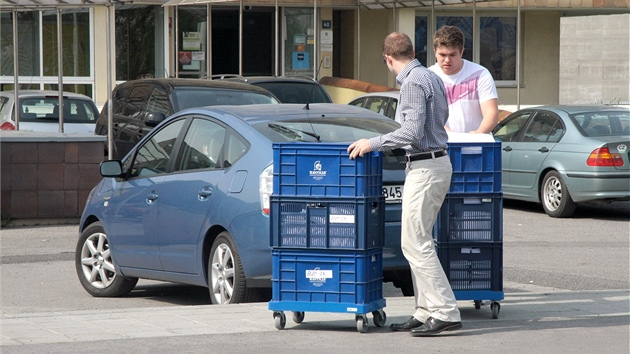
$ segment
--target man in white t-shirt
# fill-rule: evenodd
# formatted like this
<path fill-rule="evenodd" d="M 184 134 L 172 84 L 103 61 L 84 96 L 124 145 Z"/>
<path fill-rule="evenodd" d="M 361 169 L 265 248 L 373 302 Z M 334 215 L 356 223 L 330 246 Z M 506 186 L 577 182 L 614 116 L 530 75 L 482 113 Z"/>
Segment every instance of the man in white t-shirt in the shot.
<path fill-rule="evenodd" d="M 462 58 L 464 50 L 464 36 L 461 30 L 454 26 L 444 26 L 435 32 L 433 44 L 437 63 L 428 68 L 437 74 L 442 80 L 446 88 L 449 108 L 449 116 L 445 126 L 447 131 L 463 133 L 490 133 L 498 122 L 498 97 L 494 81 L 490 73 L 485 67 Z"/>

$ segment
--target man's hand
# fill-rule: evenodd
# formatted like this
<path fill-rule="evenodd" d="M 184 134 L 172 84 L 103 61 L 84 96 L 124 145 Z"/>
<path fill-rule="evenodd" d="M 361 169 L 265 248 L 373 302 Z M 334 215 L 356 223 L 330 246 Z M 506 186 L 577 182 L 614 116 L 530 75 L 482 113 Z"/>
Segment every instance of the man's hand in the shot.
<path fill-rule="evenodd" d="M 367 153 L 372 151 L 368 139 L 360 139 L 349 146 L 347 150 L 350 155 L 350 159 L 355 159 L 357 156 L 362 157 Z"/>

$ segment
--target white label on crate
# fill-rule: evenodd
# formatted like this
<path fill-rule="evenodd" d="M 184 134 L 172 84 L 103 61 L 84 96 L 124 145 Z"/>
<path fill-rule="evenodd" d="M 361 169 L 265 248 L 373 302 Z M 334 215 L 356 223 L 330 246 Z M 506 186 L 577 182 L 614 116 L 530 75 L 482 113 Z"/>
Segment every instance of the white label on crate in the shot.
<path fill-rule="evenodd" d="M 349 312 L 358 312 L 358 308 L 350 307 L 348 307 L 346 311 Z"/>
<path fill-rule="evenodd" d="M 480 146 L 474 146 L 470 147 L 462 147 L 461 150 L 461 154 L 481 154 L 482 152 L 482 147 Z"/>
<path fill-rule="evenodd" d="M 322 270 L 318 268 L 316 268 L 312 270 L 306 270 L 306 278 L 307 278 L 312 282 L 317 281 L 321 282 L 325 282 L 326 279 L 332 279 L 333 277 L 333 271 L 331 270 Z"/>
<path fill-rule="evenodd" d="M 354 224 L 355 222 L 355 216 L 353 215 L 331 215 L 333 214 L 329 215 L 329 221 L 331 224 L 336 223 L 345 223 Z"/>
<path fill-rule="evenodd" d="M 462 204 L 481 204 L 482 200 L 483 199 L 477 198 L 463 198 L 462 202 L 464 203 Z"/>
<path fill-rule="evenodd" d="M 461 248 L 461 253 L 464 254 L 477 254 L 481 253 L 481 252 L 480 248 Z"/>
<path fill-rule="evenodd" d="M 309 174 L 315 180 L 320 180 L 326 177 L 327 171 L 323 170 L 322 169 L 322 165 L 320 161 L 319 160 L 314 162 L 313 170 L 311 170 Z"/>

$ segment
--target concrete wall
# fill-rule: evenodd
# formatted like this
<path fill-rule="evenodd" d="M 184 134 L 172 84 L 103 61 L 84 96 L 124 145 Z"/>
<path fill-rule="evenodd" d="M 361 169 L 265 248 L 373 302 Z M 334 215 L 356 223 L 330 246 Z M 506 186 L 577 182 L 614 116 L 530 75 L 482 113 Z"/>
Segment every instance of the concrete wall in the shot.
<path fill-rule="evenodd" d="M 626 105 L 630 104 L 630 14 L 566 17 L 561 19 L 560 34 L 561 41 L 560 62 L 560 103 L 566 103 L 621 104 Z"/>
<path fill-rule="evenodd" d="M 558 104 L 559 80 L 559 63 L 560 43 L 559 34 L 561 13 L 557 11 L 528 11 L 521 14 L 522 29 L 521 34 L 521 59 L 520 92 L 517 93 L 516 87 L 498 87 L 499 105 L 505 109 L 512 111 L 516 110 L 517 94 L 520 95 L 520 105 L 525 106 L 552 104 Z"/>
<path fill-rule="evenodd" d="M 391 10 L 379 10 L 373 11 L 362 9 L 360 12 L 360 22 L 359 41 L 360 49 L 359 71 L 357 80 L 373 83 L 379 85 L 388 86 L 388 76 L 391 76 L 387 68 L 383 63 L 382 56 L 382 40 L 394 29 L 391 24 L 393 15 Z"/>

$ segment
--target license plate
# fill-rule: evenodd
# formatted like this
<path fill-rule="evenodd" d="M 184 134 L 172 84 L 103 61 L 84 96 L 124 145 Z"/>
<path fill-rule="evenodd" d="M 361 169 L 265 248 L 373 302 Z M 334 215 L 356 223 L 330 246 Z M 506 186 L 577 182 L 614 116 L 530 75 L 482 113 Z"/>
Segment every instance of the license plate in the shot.
<path fill-rule="evenodd" d="M 383 186 L 383 195 L 385 198 L 385 202 L 388 203 L 401 203 L 402 199 L 403 185 L 386 185 L 388 186 Z"/>

